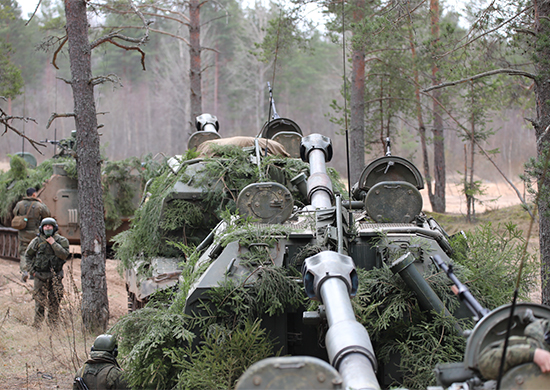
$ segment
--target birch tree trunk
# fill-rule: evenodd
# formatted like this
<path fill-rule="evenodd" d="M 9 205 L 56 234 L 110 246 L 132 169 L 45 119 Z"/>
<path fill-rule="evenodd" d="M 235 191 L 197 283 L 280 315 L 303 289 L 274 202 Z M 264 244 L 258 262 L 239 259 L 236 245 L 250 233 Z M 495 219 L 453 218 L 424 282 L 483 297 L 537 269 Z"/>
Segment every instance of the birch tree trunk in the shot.
<path fill-rule="evenodd" d="M 85 328 L 93 332 L 105 332 L 109 318 L 109 308 L 105 270 L 106 249 L 105 236 L 104 207 L 102 198 L 100 145 L 92 81 L 91 60 L 91 48 L 88 36 L 87 3 L 83 0 L 65 0 L 66 26 L 68 40 L 71 77 L 71 85 L 73 93 L 75 121 L 77 133 L 77 164 L 82 256 L 81 266 L 82 296 L 82 317 Z"/>

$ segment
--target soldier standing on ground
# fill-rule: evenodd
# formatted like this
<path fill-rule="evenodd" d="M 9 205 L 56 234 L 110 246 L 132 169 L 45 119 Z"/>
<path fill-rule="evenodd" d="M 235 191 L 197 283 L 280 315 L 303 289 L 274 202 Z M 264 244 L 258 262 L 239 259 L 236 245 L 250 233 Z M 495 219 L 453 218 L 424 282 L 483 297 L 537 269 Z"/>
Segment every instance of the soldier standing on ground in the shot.
<path fill-rule="evenodd" d="M 23 282 L 26 282 L 29 276 L 27 260 L 25 256 L 26 249 L 33 238 L 37 235 L 39 225 L 42 219 L 50 216 L 50 211 L 46 205 L 37 197 L 37 192 L 35 188 L 29 188 L 26 192 L 27 196 L 17 203 L 13 211 L 14 216 L 27 216 L 27 223 L 25 229 L 19 230 L 18 235 L 19 246 L 18 251 L 20 259 L 20 271 L 22 275 L 21 278 Z"/>
<path fill-rule="evenodd" d="M 520 364 L 532 362 L 538 365 L 543 373 L 550 372 L 550 322 L 546 319 L 536 319 L 527 326 L 524 331 L 524 336 L 511 336 L 507 347 L 505 360 L 504 373 L 510 369 Z M 480 356 L 478 366 L 481 374 L 487 379 L 497 379 L 504 345 L 504 341 L 502 340 L 491 344 L 484 348 Z"/>
<path fill-rule="evenodd" d="M 26 252 L 26 257 L 29 264 L 29 272 L 34 278 L 34 288 L 33 297 L 35 301 L 35 310 L 34 327 L 39 327 L 44 319 L 45 306 L 48 305 L 48 322 L 51 326 L 58 321 L 59 304 L 63 294 L 63 266 L 70 253 L 69 250 L 69 241 L 64 237 L 57 233 L 58 227 L 56 220 L 53 218 L 44 218 L 40 224 L 38 237 L 34 238 L 29 245 Z"/>
<path fill-rule="evenodd" d="M 115 338 L 111 335 L 107 334 L 103 334 L 97 337 L 92 347 L 90 357 L 77 372 L 72 390 L 79 390 L 87 388 L 90 390 L 112 390 L 110 389 L 124 390 L 128 388 L 126 381 L 123 376 L 123 372 L 116 359 L 118 352 L 117 344 Z M 84 382 L 85 387 L 81 384 Z"/>

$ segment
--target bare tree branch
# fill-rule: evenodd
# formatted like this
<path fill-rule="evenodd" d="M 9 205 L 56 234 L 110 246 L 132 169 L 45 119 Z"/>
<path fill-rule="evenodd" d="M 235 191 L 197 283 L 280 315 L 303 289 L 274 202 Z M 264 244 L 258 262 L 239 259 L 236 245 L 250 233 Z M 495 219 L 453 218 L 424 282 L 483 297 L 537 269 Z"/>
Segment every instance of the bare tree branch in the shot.
<path fill-rule="evenodd" d="M 454 52 L 472 43 L 486 35 L 487 35 L 499 29 L 524 13 L 534 7 L 532 6 L 528 6 L 510 18 L 504 21 L 496 27 L 481 34 L 468 41 L 462 45 L 438 56 L 438 59 L 441 59 Z M 466 36 L 470 35 L 470 30 Z"/>
<path fill-rule="evenodd" d="M 0 126 L 4 126 L 4 130 L 1 136 L 7 133 L 8 129 L 14 132 L 21 137 L 29 141 L 31 145 L 38 153 L 43 154 L 37 147 L 38 146 L 45 147 L 46 145 L 34 140 L 34 139 L 30 138 L 23 133 L 18 130 L 10 124 L 10 121 L 15 120 L 21 120 L 27 123 L 30 121 L 37 123 L 37 121 L 33 118 L 29 117 L 15 116 L 7 115 L 5 111 L 0 108 Z M 1 99 L 8 100 L 2 96 Z"/>
<path fill-rule="evenodd" d="M 31 21 L 37 12 L 39 7 L 41 4 L 42 0 L 39 0 L 37 5 L 36 6 L 34 11 L 29 19 L 25 24 L 26 27 Z"/>
<path fill-rule="evenodd" d="M 93 86 L 98 85 L 108 81 L 109 82 L 113 82 L 111 83 L 118 84 L 121 88 L 122 86 L 121 79 L 115 74 L 110 74 L 106 76 L 98 76 L 91 79 L 90 82 Z"/>
<path fill-rule="evenodd" d="M 172 9 L 167 9 L 160 7 L 156 5 L 153 5 L 150 7 L 156 10 L 177 15 L 188 22 L 190 21 L 189 17 L 183 13 Z M 160 15 L 154 14 L 158 16 L 167 17 L 164 15 Z M 141 7 L 145 7 L 147 6 L 143 6 Z"/>
<path fill-rule="evenodd" d="M 455 43 L 457 44 L 468 38 L 472 32 L 473 32 L 476 27 L 478 23 L 489 11 L 493 9 L 494 4 L 496 0 L 493 0 L 490 4 L 486 6 L 484 10 L 480 13 L 479 17 L 471 24 L 471 26 L 466 34 L 460 39 Z"/>
<path fill-rule="evenodd" d="M 52 113 L 52 114 L 47 123 L 46 128 L 48 129 L 51 125 L 51 124 L 55 119 L 63 117 L 75 117 L 77 116 L 73 113 L 62 113 L 60 114 L 56 113 Z"/>
<path fill-rule="evenodd" d="M 55 78 L 64 82 L 69 85 L 73 84 L 72 83 L 72 81 L 61 77 L 57 77 Z"/>
<path fill-rule="evenodd" d="M 537 37 L 537 34 L 532 30 L 520 28 L 516 28 L 515 31 L 519 33 L 523 33 L 531 35 L 535 37 Z"/>
<path fill-rule="evenodd" d="M 523 76 L 531 79 L 536 81 L 536 75 L 528 72 L 512 69 L 498 69 L 486 72 L 485 72 L 463 79 L 456 81 L 443 83 L 420 90 L 425 93 L 433 90 L 447 87 L 457 85 L 462 83 L 469 82 L 485 77 L 497 74 L 503 74 Z"/>
<path fill-rule="evenodd" d="M 61 50 L 65 43 L 67 42 L 68 38 L 66 35 L 62 40 L 58 48 L 55 50 L 52 61 L 52 65 L 57 69 L 59 69 L 59 68 L 56 64 L 56 59 L 58 54 Z"/>
<path fill-rule="evenodd" d="M 145 6 L 141 5 L 136 8 L 143 8 L 147 7 L 158 11 L 167 13 L 179 16 L 177 17 L 171 16 L 150 12 L 142 12 L 143 15 L 158 17 L 170 20 L 175 21 L 181 24 L 188 25 L 189 19 L 186 15 L 180 12 L 173 10 L 167 9 L 154 5 L 149 5 Z M 128 10 L 122 10 L 111 7 L 106 5 L 102 5 L 102 7 L 112 12 L 120 14 L 132 14 L 135 12 Z"/>
<path fill-rule="evenodd" d="M 149 31 L 172 37 L 180 40 L 184 42 L 188 45 L 189 45 L 189 41 L 183 37 L 161 30 L 150 28 L 149 27 Z M 143 29 L 146 27 L 140 26 L 118 26 L 115 28 L 120 29 Z M 110 27 L 102 26 L 102 28 L 113 28 L 115 27 Z"/>
<path fill-rule="evenodd" d="M 120 34 L 120 29 L 118 30 L 110 33 L 98 39 L 91 43 L 91 46 L 90 44 L 92 50 L 103 43 L 108 42 L 113 39 L 117 38 L 127 42 L 136 43 L 139 45 L 143 43 L 141 38 L 134 38 L 130 37 Z"/>
<path fill-rule="evenodd" d="M 141 53 L 141 62 L 143 70 L 145 71 L 146 69 L 144 59 L 145 61 L 145 53 L 142 49 L 137 46 L 126 46 L 119 43 L 111 39 L 107 40 L 103 42 L 108 42 L 120 48 L 122 48 L 126 50 L 135 50 Z"/>
<path fill-rule="evenodd" d="M 134 12 L 141 20 L 145 28 L 145 34 L 141 39 L 141 43 L 138 45 L 140 45 L 146 42 L 149 38 L 149 25 L 153 23 L 153 21 L 146 21 L 143 15 L 139 9 L 133 4 L 132 0 L 128 0 L 128 3 Z"/>

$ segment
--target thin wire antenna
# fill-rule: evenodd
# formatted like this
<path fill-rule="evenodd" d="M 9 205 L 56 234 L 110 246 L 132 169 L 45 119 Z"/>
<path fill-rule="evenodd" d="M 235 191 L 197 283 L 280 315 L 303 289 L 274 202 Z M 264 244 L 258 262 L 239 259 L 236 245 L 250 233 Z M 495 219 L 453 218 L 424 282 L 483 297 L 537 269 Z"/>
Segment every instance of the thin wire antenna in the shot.
<path fill-rule="evenodd" d="M 342 0 L 342 31 L 343 51 L 342 49 L 343 57 L 343 68 L 344 90 L 344 111 L 345 127 L 346 149 L 347 170 L 348 180 L 348 193 L 350 205 L 352 200 L 351 191 L 351 177 L 350 160 L 349 137 L 348 125 L 347 108 L 347 89 L 346 66 L 346 57 L 345 53 L 346 49 L 345 32 L 345 0 Z M 351 229 L 351 217 L 349 221 Z"/>
<path fill-rule="evenodd" d="M 268 117 L 267 122 L 269 123 L 271 120 L 271 101 L 273 97 L 272 94 L 272 86 L 274 87 L 275 83 L 276 67 L 278 56 L 279 42 L 281 26 L 282 18 L 282 10 L 280 10 L 279 23 L 277 31 L 277 37 L 275 51 L 275 55 L 273 67 L 273 73 L 272 77 L 271 86 L 268 85 L 269 90 L 270 94 L 269 108 L 268 113 Z"/>
<path fill-rule="evenodd" d="M 271 83 L 274 87 L 275 83 L 276 67 L 278 55 L 279 43 L 280 32 L 281 28 L 282 16 L 282 8 L 280 11 L 279 22 L 277 32 L 277 37 L 275 51 L 275 55 L 273 69 L 273 74 Z M 271 109 L 273 98 L 272 92 L 272 88 L 273 87 L 269 86 L 270 98 L 269 105 L 268 118 L 267 123 L 271 122 Z M 264 156 L 267 157 L 268 153 L 269 139 L 266 137 L 265 153 Z"/>
<path fill-rule="evenodd" d="M 272 81 L 271 83 L 274 88 L 275 84 L 276 67 L 278 56 L 279 43 L 281 27 L 282 19 L 282 10 L 280 10 L 279 23 L 277 31 L 277 38 L 275 51 L 275 55 L 273 68 L 273 72 Z"/>

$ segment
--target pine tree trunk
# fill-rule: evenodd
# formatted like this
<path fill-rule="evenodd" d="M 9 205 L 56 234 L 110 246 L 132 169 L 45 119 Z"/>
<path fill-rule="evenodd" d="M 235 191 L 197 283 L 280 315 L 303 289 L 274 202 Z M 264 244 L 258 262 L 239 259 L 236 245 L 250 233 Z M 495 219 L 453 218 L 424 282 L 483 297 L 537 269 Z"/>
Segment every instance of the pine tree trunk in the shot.
<path fill-rule="evenodd" d="M 419 75 L 417 63 L 416 47 L 414 41 L 412 22 L 411 21 L 408 29 L 409 35 L 409 43 L 411 50 L 412 61 L 415 86 L 415 96 L 416 110 L 418 125 L 418 130 L 420 137 L 422 152 L 423 168 L 428 194 L 432 194 L 432 187 L 427 146 L 426 133 L 426 129 L 423 118 L 422 111 L 422 107 L 420 95 L 420 88 Z"/>
<path fill-rule="evenodd" d="M 190 43 L 189 47 L 190 59 L 190 69 L 189 73 L 190 77 L 190 91 L 191 113 L 191 126 L 194 127 L 196 117 L 202 115 L 202 102 L 201 79 L 201 56 L 200 33 L 200 2 L 197 0 L 191 0 L 189 3 L 189 12 L 190 18 L 189 25 Z"/>
<path fill-rule="evenodd" d="M 537 36 L 534 65 L 538 75 L 538 80 L 535 84 L 537 118 L 535 122 L 535 129 L 537 140 L 537 155 L 540 160 L 545 161 L 550 141 L 550 134 L 546 131 L 550 124 L 550 84 L 547 80 L 550 76 L 550 47 L 547 43 L 550 35 L 550 2 L 546 0 L 534 0 L 535 18 L 535 32 Z M 542 296 L 542 304 L 550 305 L 550 285 L 549 281 L 550 263 L 550 207 L 548 203 L 547 190 L 550 186 L 550 173 L 539 179 L 538 186 L 539 191 L 545 191 L 538 204 L 539 212 L 539 231 L 541 262 Z"/>
<path fill-rule="evenodd" d="M 445 196 L 446 178 L 445 157 L 444 142 L 443 121 L 441 113 L 442 111 L 439 101 L 441 96 L 440 89 L 434 91 L 433 95 L 433 113 L 434 117 L 433 130 L 434 154 L 434 181 L 435 179 L 434 193 L 429 195 L 433 211 L 441 213 L 445 213 Z M 433 85 L 439 84 L 438 72 L 438 68 L 436 63 L 435 56 L 438 50 L 439 38 L 439 0 L 430 0 L 431 23 L 432 43 L 432 51 L 434 58 L 434 62 L 432 66 L 432 79 Z"/>
<path fill-rule="evenodd" d="M 358 45 L 353 44 L 352 59 L 352 75 L 350 95 L 350 132 L 349 136 L 350 148 L 350 181 L 352 185 L 358 182 L 362 171 L 365 165 L 365 126 L 364 122 L 365 110 L 365 101 L 364 97 L 365 89 L 365 53 L 363 47 L 355 47 Z M 363 19 L 365 3 L 364 0 L 356 0 L 354 3 L 354 8 L 352 16 L 354 22 L 358 23 Z"/>
<path fill-rule="evenodd" d="M 77 146 L 77 161 L 82 259 L 81 264 L 82 278 L 82 317 L 85 328 L 93 332 L 103 332 L 107 328 L 109 317 L 109 308 L 105 270 L 106 249 L 105 236 L 104 209 L 102 197 L 100 147 L 93 87 L 91 67 L 91 48 L 88 38 L 87 6 L 85 0 L 65 0 L 66 28 L 68 38 L 70 65 L 72 79 L 71 84 L 73 93 Z"/>

